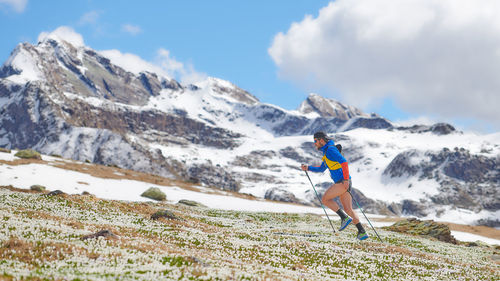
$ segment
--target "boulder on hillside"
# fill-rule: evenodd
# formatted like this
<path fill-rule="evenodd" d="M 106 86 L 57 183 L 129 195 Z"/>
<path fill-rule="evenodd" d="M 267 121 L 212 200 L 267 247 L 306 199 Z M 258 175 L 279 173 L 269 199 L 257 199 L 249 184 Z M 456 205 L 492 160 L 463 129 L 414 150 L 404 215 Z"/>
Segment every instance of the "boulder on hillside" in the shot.
<path fill-rule="evenodd" d="M 142 197 L 144 197 L 155 200 L 159 201 L 163 201 L 166 200 L 166 194 L 156 187 L 151 187 L 141 194 Z"/>
<path fill-rule="evenodd" d="M 30 187 L 30 191 L 31 190 L 39 192 L 42 192 L 46 190 L 46 187 L 41 185 L 33 185 Z"/>
<path fill-rule="evenodd" d="M 432 237 L 440 241 L 446 242 L 448 243 L 457 244 L 457 240 L 451 235 L 451 231 L 447 225 L 438 223 L 431 220 L 422 221 L 415 218 L 411 218 L 402 220 L 390 226 L 382 227 L 387 230 L 421 236 L 428 237 Z"/>
<path fill-rule="evenodd" d="M 190 206 L 195 207 L 207 207 L 203 204 L 195 201 L 190 200 L 182 199 L 178 201 L 178 204 Z"/>
<path fill-rule="evenodd" d="M 67 194 L 60 190 L 55 190 L 53 191 L 52 191 L 45 195 L 48 196 L 55 196 Z"/>
<path fill-rule="evenodd" d="M 162 211 L 158 211 L 151 215 L 151 219 L 156 220 L 160 218 L 164 218 L 172 220 L 182 220 L 181 218 L 175 215 L 172 211 L 168 210 L 160 210 Z"/>
<path fill-rule="evenodd" d="M 25 149 L 27 150 L 21 150 L 16 153 L 15 156 L 20 158 L 27 159 L 36 159 L 40 160 L 42 159 L 40 153 L 34 150 L 30 149 Z"/>

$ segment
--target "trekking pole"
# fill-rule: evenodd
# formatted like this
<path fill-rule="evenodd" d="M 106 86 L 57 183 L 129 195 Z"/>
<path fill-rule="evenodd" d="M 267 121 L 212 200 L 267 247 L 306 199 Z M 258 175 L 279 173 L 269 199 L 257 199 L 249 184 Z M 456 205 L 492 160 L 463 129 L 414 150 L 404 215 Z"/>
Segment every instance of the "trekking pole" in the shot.
<path fill-rule="evenodd" d="M 354 200 L 358 207 L 360 209 L 364 216 L 367 220 L 371 227 L 373 229 L 377 236 L 379 240 L 383 243 L 383 242 L 379 235 L 373 226 L 368 218 L 359 204 L 352 194 L 350 190 L 348 190 L 348 191 L 352 198 Z"/>
<path fill-rule="evenodd" d="M 336 231 L 326 211 L 316 190 L 306 170 L 305 173 L 310 182 L 317 197 L 320 203 L 321 207 L 322 207 L 329 222 L 331 226 L 334 233 L 336 233 Z"/>

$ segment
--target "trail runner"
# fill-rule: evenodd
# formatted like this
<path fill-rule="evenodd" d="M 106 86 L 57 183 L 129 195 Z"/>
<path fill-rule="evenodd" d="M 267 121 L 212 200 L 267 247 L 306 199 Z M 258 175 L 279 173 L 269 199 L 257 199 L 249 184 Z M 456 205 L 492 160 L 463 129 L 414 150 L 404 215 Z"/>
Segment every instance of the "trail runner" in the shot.
<path fill-rule="evenodd" d="M 357 238 L 360 240 L 364 240 L 368 238 L 368 235 L 360 222 L 359 218 L 352 208 L 352 198 L 349 192 L 352 186 L 352 183 L 348 168 L 348 164 L 346 160 L 335 145 L 334 141 L 328 138 L 326 134 L 322 131 L 314 133 L 314 144 L 317 149 L 323 152 L 322 164 L 319 167 L 302 164 L 301 167 L 303 171 L 324 172 L 328 167 L 331 177 L 334 182 L 332 186 L 327 189 L 322 198 L 322 203 L 334 211 L 340 216 L 341 222 L 340 231 L 344 230 L 352 221 L 355 224 L 358 230 Z M 339 197 L 341 203 L 345 210 L 342 210 L 337 203 L 332 200 L 336 197 Z"/>

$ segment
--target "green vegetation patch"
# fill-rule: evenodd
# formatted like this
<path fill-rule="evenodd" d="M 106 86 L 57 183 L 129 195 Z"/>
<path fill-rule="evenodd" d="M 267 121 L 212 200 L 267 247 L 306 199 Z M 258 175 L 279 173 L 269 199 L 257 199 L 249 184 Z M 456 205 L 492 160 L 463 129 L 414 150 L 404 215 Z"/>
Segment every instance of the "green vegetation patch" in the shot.
<path fill-rule="evenodd" d="M 27 159 L 36 159 L 40 160 L 42 159 L 40 153 L 34 150 L 30 149 L 25 149 L 27 150 L 21 150 L 16 153 L 15 156 L 20 158 Z"/>

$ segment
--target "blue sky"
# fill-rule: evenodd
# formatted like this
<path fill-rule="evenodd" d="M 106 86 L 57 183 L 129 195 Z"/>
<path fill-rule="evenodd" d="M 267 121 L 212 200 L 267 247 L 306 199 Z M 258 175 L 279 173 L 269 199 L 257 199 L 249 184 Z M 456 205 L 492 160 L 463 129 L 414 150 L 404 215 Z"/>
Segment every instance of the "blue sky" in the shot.
<path fill-rule="evenodd" d="M 66 1 L 0 0 L 0 19 L 2 43 L 0 47 L 0 60 L 4 62 L 18 43 L 27 41 L 35 45 L 40 32 L 50 32 L 65 25 L 82 35 L 86 45 L 97 50 L 116 49 L 123 53 L 131 53 L 153 63 L 158 60 L 159 50 L 168 51 L 169 57 L 191 71 L 227 80 L 250 92 L 263 102 L 275 104 L 287 109 L 295 109 L 312 92 L 358 107 L 367 112 L 375 112 L 393 121 L 429 122 L 446 121 L 462 129 L 489 133 L 499 131 L 500 116 L 494 105 L 499 103 L 500 84 L 495 81 L 500 71 L 490 65 L 497 63 L 494 50 L 500 46 L 500 24 L 494 19 L 500 17 L 500 6 L 491 4 L 474 6 L 473 1 L 457 0 L 471 5 L 463 9 L 457 8 L 453 1 L 409 0 L 403 5 L 397 5 L 400 1 L 374 0 L 338 1 L 314 0 L 233 1 L 225 0 L 203 1 L 102 1 L 84 0 Z M 485 18 L 484 13 L 493 9 L 493 16 Z"/>

